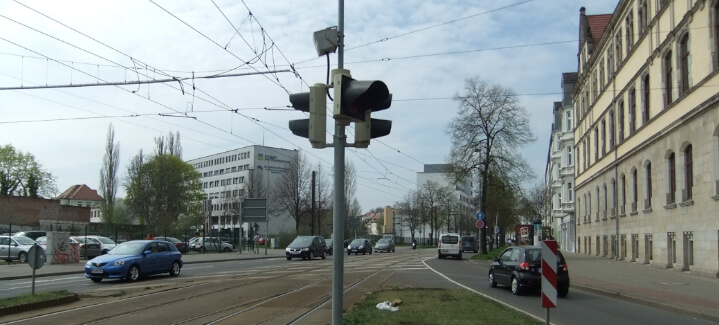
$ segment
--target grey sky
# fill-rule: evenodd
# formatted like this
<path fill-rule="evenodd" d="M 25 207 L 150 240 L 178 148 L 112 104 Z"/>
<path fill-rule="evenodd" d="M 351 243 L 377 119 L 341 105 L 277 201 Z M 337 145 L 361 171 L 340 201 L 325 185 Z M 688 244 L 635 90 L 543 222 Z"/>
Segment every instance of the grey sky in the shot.
<path fill-rule="evenodd" d="M 312 149 L 307 140 L 290 134 L 287 120 L 305 118 L 302 112 L 287 109 L 289 93 L 307 91 L 308 85 L 326 81 L 327 60 L 316 56 L 311 33 L 337 24 L 337 1 L 168 1 L 0 1 L 0 87 L 95 83 L 190 77 L 181 88 L 179 82 L 147 85 L 0 91 L 0 142 L 33 154 L 57 179 L 58 191 L 83 183 L 97 190 L 108 124 L 113 123 L 120 146 L 122 176 L 131 157 L 141 149 L 151 152 L 154 138 L 175 130 L 181 132 L 184 160 L 254 144 L 305 150 L 310 161 L 323 164 L 331 171 L 333 149 Z M 538 177 L 543 177 L 551 122 L 552 102 L 560 100 L 561 73 L 576 71 L 579 7 L 586 6 L 588 15 L 611 13 L 618 0 L 453 1 L 345 1 L 346 67 L 356 79 L 381 79 L 387 84 L 394 99 L 392 107 L 373 116 L 394 121 L 391 135 L 373 141 L 368 149 L 348 149 L 346 156 L 357 168 L 357 196 L 364 211 L 396 202 L 415 186 L 416 172 L 422 172 L 422 164 L 444 163 L 451 143 L 444 129 L 458 110 L 451 97 L 463 88 L 465 78 L 479 76 L 486 81 L 512 88 L 532 116 L 532 125 L 538 141 L 522 150 Z M 198 79 L 233 69 L 232 74 L 287 70 L 292 64 L 296 72 L 213 79 Z M 25 7 L 21 3 L 91 37 L 94 41 Z M 331 68 L 337 68 L 337 55 L 330 55 Z"/>

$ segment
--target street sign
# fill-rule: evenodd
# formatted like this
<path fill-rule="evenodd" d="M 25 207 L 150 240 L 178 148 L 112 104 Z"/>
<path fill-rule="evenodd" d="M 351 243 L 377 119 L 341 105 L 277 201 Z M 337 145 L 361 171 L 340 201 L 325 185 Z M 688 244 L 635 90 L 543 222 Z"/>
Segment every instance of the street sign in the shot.
<path fill-rule="evenodd" d="M 347 229 L 354 230 L 359 230 L 360 226 L 360 218 L 358 217 L 349 217 L 348 220 L 347 225 Z"/>
<path fill-rule="evenodd" d="M 479 220 L 484 220 L 485 218 L 484 213 L 480 211 L 476 215 L 476 219 Z"/>
<path fill-rule="evenodd" d="M 495 234 L 499 234 L 500 230 L 501 229 L 497 226 L 494 227 L 494 232 Z"/>
<path fill-rule="evenodd" d="M 543 308 L 556 308 L 557 304 L 557 242 L 552 240 L 546 240 L 541 242 L 542 251 L 541 278 L 541 302 Z"/>
<path fill-rule="evenodd" d="M 28 259 L 27 261 L 29 266 L 34 269 L 39 269 L 45 264 L 46 260 L 46 256 L 45 252 L 42 248 L 37 245 L 33 245 L 28 251 Z"/>
<path fill-rule="evenodd" d="M 266 221 L 266 215 L 267 217 L 266 208 L 266 198 L 244 198 L 242 201 L 242 222 L 261 223 Z"/>
<path fill-rule="evenodd" d="M 477 228 L 481 228 L 480 229 L 484 227 L 484 221 L 482 220 L 477 220 L 476 224 Z"/>

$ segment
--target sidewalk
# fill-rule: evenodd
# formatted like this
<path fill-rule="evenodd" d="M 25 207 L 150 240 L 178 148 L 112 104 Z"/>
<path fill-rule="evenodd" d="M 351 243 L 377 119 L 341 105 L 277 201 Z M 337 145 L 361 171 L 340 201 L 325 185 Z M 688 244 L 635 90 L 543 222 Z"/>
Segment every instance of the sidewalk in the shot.
<path fill-rule="evenodd" d="M 615 296 L 630 301 L 687 314 L 710 320 L 719 323 L 719 279 L 703 277 L 684 272 L 658 268 L 646 265 L 575 253 L 563 252 L 568 265 L 571 284 L 568 299 L 572 296 L 572 288 L 579 288 L 607 295 Z"/>
<path fill-rule="evenodd" d="M 259 255 L 250 251 L 242 251 L 241 255 L 238 251 L 227 253 L 208 252 L 204 254 L 196 252 L 191 252 L 182 256 L 182 260 L 185 265 L 189 264 L 215 262 L 250 259 L 275 258 L 285 257 L 285 249 L 267 249 L 267 255 L 265 255 L 265 249 L 261 247 Z M 39 269 L 35 270 L 36 277 L 52 276 L 57 275 L 84 274 L 84 266 L 87 260 L 80 260 L 80 263 L 68 264 L 52 264 L 46 263 Z M 0 281 L 28 278 L 32 278 L 32 268 L 26 263 L 13 262 L 11 265 L 4 264 L 0 264 Z"/>

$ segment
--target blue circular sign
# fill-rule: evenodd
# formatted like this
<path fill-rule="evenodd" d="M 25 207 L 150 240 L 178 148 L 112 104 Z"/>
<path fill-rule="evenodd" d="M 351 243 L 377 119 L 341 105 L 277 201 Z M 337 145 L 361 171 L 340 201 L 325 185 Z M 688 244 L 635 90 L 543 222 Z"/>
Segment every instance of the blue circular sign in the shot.
<path fill-rule="evenodd" d="M 482 212 L 478 212 L 476 215 L 476 219 L 479 220 L 484 220 L 485 218 L 484 213 Z"/>

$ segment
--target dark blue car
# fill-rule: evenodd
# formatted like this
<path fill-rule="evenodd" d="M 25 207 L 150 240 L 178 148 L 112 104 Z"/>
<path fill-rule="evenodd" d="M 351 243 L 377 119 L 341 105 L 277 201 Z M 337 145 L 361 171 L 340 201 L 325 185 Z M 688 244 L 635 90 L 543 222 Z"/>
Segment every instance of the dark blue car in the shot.
<path fill-rule="evenodd" d="M 180 274 L 181 267 L 183 266 L 182 255 L 175 246 L 168 242 L 155 240 L 137 240 L 122 243 L 118 245 L 107 254 L 99 256 L 87 262 L 85 266 L 85 276 L 95 282 L 99 282 L 103 279 L 124 279 L 130 281 L 135 281 L 144 276 L 162 273 L 168 273 L 172 276 L 176 276 Z"/>

